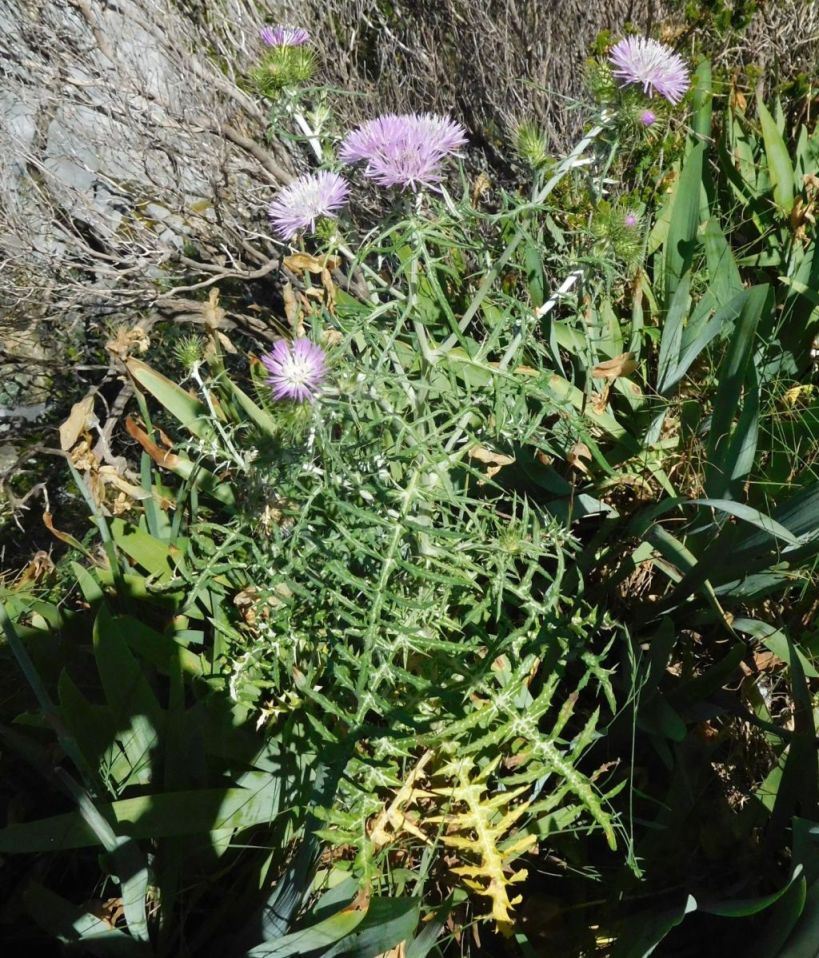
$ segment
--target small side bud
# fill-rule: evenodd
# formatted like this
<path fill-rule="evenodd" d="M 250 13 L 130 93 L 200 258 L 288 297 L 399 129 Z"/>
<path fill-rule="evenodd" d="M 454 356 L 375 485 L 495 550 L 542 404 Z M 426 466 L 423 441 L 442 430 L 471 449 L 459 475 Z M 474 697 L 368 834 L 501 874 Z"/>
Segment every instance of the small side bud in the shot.
<path fill-rule="evenodd" d="M 548 144 L 546 134 L 530 121 L 522 121 L 513 128 L 513 144 L 515 151 L 521 160 L 533 169 L 537 170 L 546 164 L 549 158 Z"/>
<path fill-rule="evenodd" d="M 177 341 L 173 348 L 173 354 L 175 359 L 183 368 L 187 376 L 203 360 L 204 354 L 204 343 L 201 337 L 194 334 L 184 336 Z"/>

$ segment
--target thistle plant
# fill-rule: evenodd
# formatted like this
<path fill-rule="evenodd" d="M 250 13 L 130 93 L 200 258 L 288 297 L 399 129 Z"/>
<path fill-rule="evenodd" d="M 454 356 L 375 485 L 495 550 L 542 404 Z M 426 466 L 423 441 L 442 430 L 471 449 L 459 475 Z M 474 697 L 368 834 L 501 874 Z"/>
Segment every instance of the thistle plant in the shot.
<path fill-rule="evenodd" d="M 501 877 L 509 863 L 532 846 L 532 836 L 562 809 L 615 845 L 617 821 L 606 802 L 616 783 L 596 784 L 581 766 L 603 709 L 616 707 L 606 659 L 609 639 L 590 624 L 578 632 L 578 605 L 563 596 L 562 584 L 575 544 L 570 532 L 531 495 L 524 476 L 544 458 L 559 459 L 566 444 L 590 438 L 578 410 L 551 389 L 539 369 L 545 362 L 518 249 L 531 225 L 525 203 L 510 198 L 509 219 L 488 220 L 465 196 L 455 200 L 441 189 L 446 167 L 467 139 L 463 127 L 445 117 L 416 114 L 367 122 L 344 138 L 339 155 L 380 186 L 415 192 L 420 201 L 400 207 L 389 223 L 347 252 L 368 288 L 355 296 L 332 288 L 332 306 L 302 315 L 305 335 L 277 342 L 261 360 L 250 394 L 227 376 L 219 359 L 212 357 L 213 381 L 202 388 L 222 426 L 214 435 L 241 444 L 249 467 L 233 494 L 237 515 L 231 530 L 211 536 L 211 551 L 242 544 L 243 561 L 230 569 L 232 589 L 256 597 L 241 629 L 227 644 L 231 696 L 272 728 L 298 721 L 316 752 L 324 751 L 333 793 L 311 810 L 322 824 L 311 838 L 343 848 L 355 878 L 370 888 L 387 886 L 389 855 L 423 856 L 445 824 L 451 851 L 460 856 L 450 878 L 492 901 L 487 916 L 505 933 L 513 925 L 517 895 Z M 373 841 L 370 824 L 389 808 L 422 753 L 429 753 L 430 788 L 421 803 L 431 828 L 395 828 L 389 842 Z M 281 192 L 270 210 L 282 236 L 307 227 L 330 206 L 319 186 L 342 178 L 318 172 Z M 591 134 L 566 161 L 556 162 L 549 178 L 532 186 L 536 211 L 587 149 L 597 161 Z M 232 458 L 203 450 L 211 489 L 231 482 Z M 478 822 L 489 830 L 477 856 L 467 853 L 468 831 Z M 472 272 L 488 253 L 496 265 L 477 285 Z M 290 268 L 321 269 L 322 248 Z M 321 341 L 334 341 L 331 389 Z M 545 805 L 542 782 L 552 776 L 557 789 Z M 512 288 L 499 281 L 503 268 L 511 270 Z M 581 708 L 570 688 L 589 698 Z M 515 866 L 518 885 L 527 869 Z"/>

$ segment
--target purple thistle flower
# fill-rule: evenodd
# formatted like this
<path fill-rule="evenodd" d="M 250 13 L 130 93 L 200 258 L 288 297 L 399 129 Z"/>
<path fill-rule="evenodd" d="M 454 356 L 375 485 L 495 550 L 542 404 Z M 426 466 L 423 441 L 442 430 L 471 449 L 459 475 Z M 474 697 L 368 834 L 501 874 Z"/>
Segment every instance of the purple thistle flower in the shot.
<path fill-rule="evenodd" d="M 657 120 L 656 114 L 651 110 L 647 109 L 640 114 L 640 121 L 645 127 L 649 127 L 655 124 Z"/>
<path fill-rule="evenodd" d="M 270 375 L 267 381 L 272 388 L 273 395 L 276 400 L 290 400 L 296 402 L 305 402 L 315 400 L 319 387 L 326 375 L 326 358 L 323 350 L 306 338 L 299 338 L 290 342 L 281 338 L 274 344 L 271 351 L 260 358 Z"/>
<path fill-rule="evenodd" d="M 666 45 L 652 39 L 641 37 L 627 37 L 616 44 L 610 53 L 609 60 L 614 67 L 613 75 L 627 85 L 635 83 L 641 84 L 645 93 L 649 95 L 659 94 L 673 104 L 678 103 L 690 85 L 688 70 L 682 58 Z"/>
<path fill-rule="evenodd" d="M 420 186 L 433 187 L 441 180 L 440 165 L 444 158 L 466 144 L 467 140 L 464 128 L 447 117 L 428 113 L 399 115 L 387 114 L 364 123 L 348 134 L 341 146 L 339 156 L 346 165 L 366 160 L 365 175 L 385 187 L 398 186 L 415 190 Z"/>
<path fill-rule="evenodd" d="M 638 225 L 639 221 L 637 215 L 633 213 L 627 213 L 624 218 L 624 223 L 626 227 L 632 228 Z"/>
<path fill-rule="evenodd" d="M 317 173 L 304 175 L 279 192 L 269 207 L 268 212 L 274 228 L 281 238 L 287 240 L 303 229 L 315 230 L 315 220 L 323 216 L 335 216 L 337 210 L 346 203 L 349 190 L 347 182 L 338 173 L 322 171 Z"/>
<path fill-rule="evenodd" d="M 310 39 L 308 32 L 302 28 L 280 25 L 274 28 L 268 26 L 263 28 L 260 32 L 261 38 L 264 44 L 271 47 L 284 46 L 300 46 L 306 44 Z"/>

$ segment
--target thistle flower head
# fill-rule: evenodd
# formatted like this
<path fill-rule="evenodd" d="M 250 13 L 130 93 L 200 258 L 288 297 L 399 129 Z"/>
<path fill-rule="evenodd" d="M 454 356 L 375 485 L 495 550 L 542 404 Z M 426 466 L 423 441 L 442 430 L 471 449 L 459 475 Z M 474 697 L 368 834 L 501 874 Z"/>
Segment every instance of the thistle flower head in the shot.
<path fill-rule="evenodd" d="M 647 109 L 642 111 L 639 118 L 641 124 L 646 127 L 653 126 L 657 120 L 657 115 L 651 110 Z"/>
<path fill-rule="evenodd" d="M 343 163 L 350 164 L 362 161 L 367 163 L 365 175 L 384 187 L 397 186 L 404 188 L 433 187 L 441 180 L 440 166 L 444 158 L 467 143 L 464 127 L 446 117 L 429 113 L 400 115 L 387 114 L 364 123 L 348 134 L 338 152 Z"/>
<path fill-rule="evenodd" d="M 310 39 L 308 32 L 304 28 L 281 25 L 275 27 L 265 26 L 260 32 L 261 38 L 264 44 L 271 47 L 282 46 L 299 46 L 308 43 Z"/>
<path fill-rule="evenodd" d="M 275 199 L 269 206 L 268 213 L 275 230 L 282 239 L 290 239 L 301 230 L 307 229 L 314 230 L 316 220 L 321 217 L 332 217 L 336 215 L 336 211 L 346 203 L 349 190 L 349 186 L 343 177 L 334 172 L 322 171 L 317 173 L 304 175 L 279 192 Z"/>
<path fill-rule="evenodd" d="M 548 141 L 546 134 L 531 121 L 522 121 L 513 128 L 514 148 L 518 155 L 526 164 L 535 169 L 542 167 L 549 160 Z"/>
<path fill-rule="evenodd" d="M 643 37 L 627 37 L 616 44 L 610 53 L 609 60 L 613 67 L 613 74 L 623 85 L 640 84 L 647 95 L 659 94 L 673 104 L 678 103 L 688 88 L 690 83 L 688 70 L 682 58 L 666 45 L 652 39 Z"/>
<path fill-rule="evenodd" d="M 640 213 L 616 203 L 603 200 L 597 205 L 590 229 L 596 241 L 597 248 L 602 255 L 613 254 L 616 259 L 628 266 L 637 265 L 642 255 L 643 236 Z"/>
<path fill-rule="evenodd" d="M 276 99 L 283 89 L 295 87 L 310 80 L 315 71 L 316 61 L 312 51 L 306 47 L 278 47 L 271 49 L 267 58 L 254 70 L 252 75 L 259 93 L 271 100 Z"/>
<path fill-rule="evenodd" d="M 299 338 L 290 342 L 282 339 L 277 341 L 270 352 L 261 357 L 261 361 L 269 373 L 268 383 L 271 387 L 275 399 L 302 402 L 313 401 L 316 397 L 320 386 L 326 375 L 326 358 L 323 350 L 306 338 Z"/>
<path fill-rule="evenodd" d="M 184 336 L 174 345 L 173 350 L 174 357 L 177 361 L 184 369 L 187 374 L 203 359 L 205 344 L 201 337 L 194 334 Z"/>

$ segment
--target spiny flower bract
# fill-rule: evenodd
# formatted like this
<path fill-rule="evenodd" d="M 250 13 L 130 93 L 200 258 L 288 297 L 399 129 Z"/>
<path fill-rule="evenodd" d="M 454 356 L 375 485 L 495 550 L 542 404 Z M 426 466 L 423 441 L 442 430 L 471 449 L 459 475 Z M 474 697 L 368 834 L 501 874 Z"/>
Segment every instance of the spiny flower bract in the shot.
<path fill-rule="evenodd" d="M 324 351 L 308 339 L 301 337 L 290 342 L 283 339 L 277 341 L 270 352 L 261 357 L 261 361 L 270 375 L 267 380 L 272 389 L 274 398 L 278 400 L 290 400 L 296 402 L 307 402 L 315 399 L 319 388 L 326 375 L 326 359 Z"/>
<path fill-rule="evenodd" d="M 311 48 L 303 45 L 280 45 L 267 48 L 261 61 L 252 73 L 252 77 L 260 94 L 268 99 L 275 100 L 284 89 L 297 87 L 311 79 L 316 69 L 316 58 Z"/>
<path fill-rule="evenodd" d="M 273 47 L 278 46 L 299 46 L 309 42 L 310 37 L 307 31 L 302 28 L 282 25 L 274 27 L 267 26 L 263 28 L 260 33 L 262 41 L 265 45 Z"/>
<path fill-rule="evenodd" d="M 690 83 L 688 70 L 682 58 L 666 45 L 652 39 L 643 37 L 628 37 L 616 43 L 609 56 L 609 60 L 613 67 L 614 76 L 624 85 L 640 84 L 647 95 L 659 94 L 673 104 L 678 103 L 688 88 Z"/>
<path fill-rule="evenodd" d="M 282 239 L 290 239 L 300 231 L 306 229 L 314 230 L 316 219 L 326 216 L 331 217 L 336 215 L 336 211 L 346 203 L 350 187 L 342 176 L 337 173 L 326 171 L 304 175 L 279 192 L 269 207 L 268 213 L 275 230 Z"/>
<path fill-rule="evenodd" d="M 404 188 L 432 187 L 441 181 L 440 165 L 444 158 L 466 144 L 467 140 L 464 128 L 447 117 L 426 112 L 426 114 L 387 114 L 364 123 L 348 134 L 338 152 L 343 163 L 350 164 L 362 161 L 367 163 L 365 175 L 384 187 L 397 186 Z"/>
<path fill-rule="evenodd" d="M 513 128 L 513 139 L 515 151 L 522 160 L 533 169 L 537 169 L 545 165 L 549 158 L 548 141 L 546 134 L 531 121 L 522 121 Z"/>

